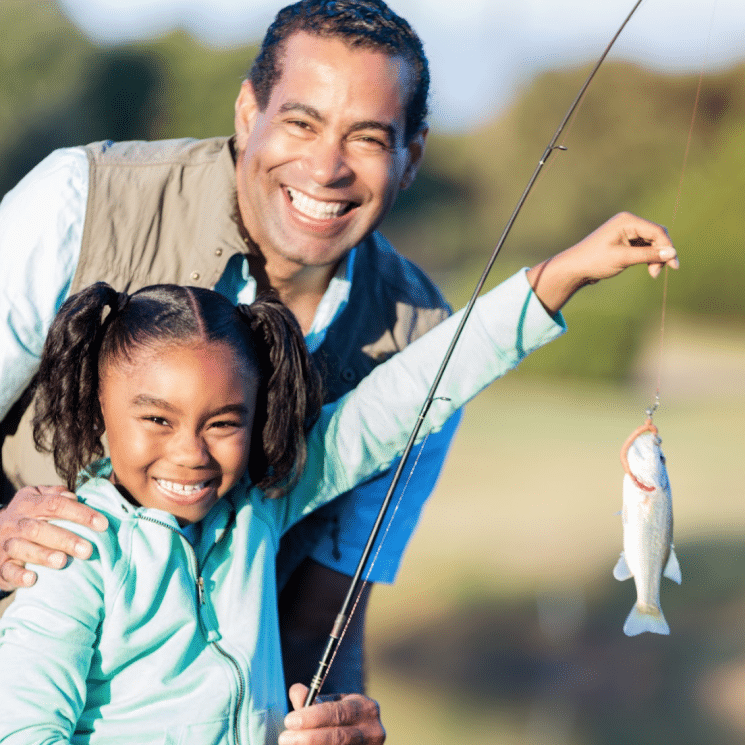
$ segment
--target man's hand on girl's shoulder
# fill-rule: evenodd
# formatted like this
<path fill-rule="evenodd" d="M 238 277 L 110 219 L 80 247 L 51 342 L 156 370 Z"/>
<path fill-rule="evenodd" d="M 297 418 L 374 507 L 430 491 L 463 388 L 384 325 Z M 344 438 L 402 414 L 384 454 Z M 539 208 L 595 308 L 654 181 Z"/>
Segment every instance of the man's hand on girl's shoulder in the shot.
<path fill-rule="evenodd" d="M 6 508 L 0 511 L 0 590 L 9 591 L 33 585 L 37 578 L 36 573 L 26 567 L 26 563 L 38 564 L 57 569 L 64 567 L 70 557 L 86 559 L 90 557 L 92 550 L 91 544 L 68 530 L 51 524 L 49 520 L 64 520 L 83 525 L 99 532 L 105 531 L 109 523 L 104 516 L 77 501 L 76 495 L 61 486 L 28 486 L 18 491 Z"/>

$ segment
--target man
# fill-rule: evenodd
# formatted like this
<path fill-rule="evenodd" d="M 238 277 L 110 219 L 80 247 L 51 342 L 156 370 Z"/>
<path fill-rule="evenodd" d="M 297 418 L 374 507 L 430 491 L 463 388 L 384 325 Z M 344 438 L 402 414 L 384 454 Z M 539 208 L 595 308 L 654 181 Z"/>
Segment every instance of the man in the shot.
<path fill-rule="evenodd" d="M 212 286 L 238 302 L 249 302 L 257 291 L 272 287 L 296 315 L 323 373 L 330 400 L 354 386 L 370 369 L 442 319 L 449 311 L 436 289 L 418 270 L 391 250 L 375 230 L 401 190 L 412 182 L 422 158 L 426 136 L 427 64 L 418 38 L 379 0 L 304 0 L 279 12 L 236 102 L 234 139 L 156 143 L 100 143 L 51 155 L 7 196 L 0 210 L 0 259 L 6 271 L 0 347 L 0 416 L 5 417 L 33 376 L 43 336 L 56 309 L 68 294 L 100 278 L 128 291 L 155 281 Z M 280 600 L 287 681 L 308 680 L 348 584 L 370 516 L 385 484 L 376 483 L 342 503 L 320 528 L 320 538 L 301 536 L 282 556 L 309 541 L 312 546 L 288 580 Z M 7 590 L 34 582 L 33 572 L 23 569 L 24 561 L 62 567 L 68 555 L 84 558 L 91 548 L 47 521 L 57 517 L 105 528 L 88 510 L 55 490 L 26 487 L 0 515 L 0 561 L 0 588 Z M 341 722 L 344 741 L 380 742 L 384 736 L 374 703 L 358 695 L 290 714 L 287 727 L 309 731 L 284 733 L 279 742 L 310 742 L 313 727 L 332 738 L 331 722 Z M 657 246 L 623 258 L 618 271 L 631 263 L 663 264 L 658 247 L 670 245 L 662 230 L 629 215 L 601 235 L 604 246 L 609 232 L 627 249 L 631 238 L 640 237 Z M 363 615 L 358 610 L 343 664 L 333 667 L 332 691 L 362 690 L 361 633 Z M 422 501 L 432 486 L 450 437 L 430 438 L 428 469 L 418 469 L 415 505 L 394 535 L 409 534 Z M 578 286 L 606 275 L 554 271 L 562 261 L 535 271 L 533 277 L 567 298 Z M 39 475 L 23 478 L 24 455 L 11 462 L 6 448 L 3 467 L 18 482 L 41 483 Z M 403 545 L 393 547 L 372 579 L 391 579 Z M 290 693 L 295 707 L 301 703 L 302 689 Z"/>
<path fill-rule="evenodd" d="M 352 388 L 374 366 L 444 318 L 449 311 L 439 292 L 420 271 L 397 255 L 375 231 L 401 189 L 413 181 L 424 150 L 428 70 L 421 44 L 408 25 L 377 0 L 329 3 L 311 0 L 281 10 L 236 101 L 236 136 L 229 141 L 122 144 L 105 143 L 54 153 L 8 194 L 0 211 L 0 253 L 4 270 L 3 304 L 7 302 L 2 342 L 0 416 L 6 420 L 35 372 L 40 346 L 54 312 L 69 293 L 102 278 L 124 290 L 159 281 L 214 287 L 236 301 L 249 302 L 256 293 L 272 287 L 298 318 L 323 373 L 330 400 Z M 365 528 L 387 482 L 379 480 L 307 528 L 283 549 L 282 575 L 291 574 L 281 598 L 283 640 L 288 682 L 310 679 L 364 543 Z M 36 490 L 25 489 L 1 515 L 0 544 L 20 561 L 64 564 L 62 552 L 85 557 L 88 547 L 48 523 L 50 516 L 91 523 L 94 518 L 73 501 L 55 495 L 39 500 Z M 392 581 L 405 540 L 436 477 L 449 440 L 447 433 L 432 438 L 424 455 L 431 463 L 418 471 L 416 490 L 409 490 L 405 513 L 373 570 L 372 580 Z M 326 686 L 333 692 L 362 690 L 361 631 L 367 592 Z M 15 442 L 6 444 L 2 465 L 15 486 L 51 482 L 30 464 L 28 441 L 21 447 L 22 424 Z M 7 590 L 33 582 L 33 573 L 7 561 L 0 571 L 0 588 Z"/>

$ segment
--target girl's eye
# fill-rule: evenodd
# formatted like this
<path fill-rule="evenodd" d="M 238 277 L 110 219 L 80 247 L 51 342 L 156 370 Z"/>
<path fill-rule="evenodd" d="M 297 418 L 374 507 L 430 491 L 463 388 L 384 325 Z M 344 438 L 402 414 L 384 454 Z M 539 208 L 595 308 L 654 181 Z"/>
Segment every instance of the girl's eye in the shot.
<path fill-rule="evenodd" d="M 150 422 L 159 426 L 168 426 L 169 423 L 167 419 L 159 416 L 147 416 L 142 418 L 145 421 Z"/>
<path fill-rule="evenodd" d="M 232 420 L 221 420 L 211 423 L 210 426 L 211 428 L 224 430 L 225 429 L 233 429 L 242 427 L 243 425 L 242 421 Z"/>

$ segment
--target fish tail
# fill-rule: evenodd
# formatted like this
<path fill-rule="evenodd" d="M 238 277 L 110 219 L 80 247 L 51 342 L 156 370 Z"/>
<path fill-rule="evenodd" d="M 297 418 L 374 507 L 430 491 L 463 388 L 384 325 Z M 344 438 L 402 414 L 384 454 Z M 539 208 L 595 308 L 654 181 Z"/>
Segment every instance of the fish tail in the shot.
<path fill-rule="evenodd" d="M 624 633 L 628 636 L 634 636 L 645 632 L 649 632 L 667 635 L 670 633 L 669 627 L 660 608 L 655 606 L 636 603 L 632 609 L 627 619 L 623 628 Z"/>

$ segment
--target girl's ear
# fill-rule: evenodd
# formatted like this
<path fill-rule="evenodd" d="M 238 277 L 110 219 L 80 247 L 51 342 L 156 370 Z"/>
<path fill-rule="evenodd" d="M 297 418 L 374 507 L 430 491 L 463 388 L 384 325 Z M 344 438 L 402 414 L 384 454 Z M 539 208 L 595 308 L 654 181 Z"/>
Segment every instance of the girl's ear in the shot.
<path fill-rule="evenodd" d="M 254 126 L 259 109 L 251 82 L 245 79 L 241 85 L 241 89 L 235 103 L 235 129 L 237 137 L 237 149 L 240 151 L 245 150 L 249 138 Z"/>

